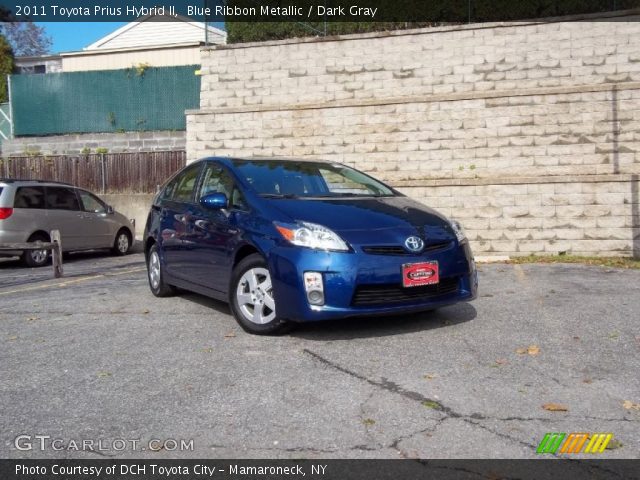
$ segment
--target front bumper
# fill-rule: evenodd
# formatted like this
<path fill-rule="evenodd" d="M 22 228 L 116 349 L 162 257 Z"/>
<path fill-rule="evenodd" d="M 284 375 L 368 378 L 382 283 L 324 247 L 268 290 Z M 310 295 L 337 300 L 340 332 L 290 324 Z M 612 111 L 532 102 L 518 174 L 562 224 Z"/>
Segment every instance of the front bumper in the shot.
<path fill-rule="evenodd" d="M 467 241 L 439 252 L 416 255 L 376 255 L 359 252 L 327 252 L 288 246 L 279 246 L 272 249 L 268 257 L 269 268 L 271 273 L 278 316 L 284 319 L 301 322 L 327 320 L 346 317 L 380 315 L 415 312 L 475 299 L 477 294 L 477 274 L 472 254 Z M 442 284 L 447 283 L 452 288 L 422 296 L 414 296 L 388 301 L 382 297 L 380 302 L 361 304 L 355 298 L 357 288 L 376 288 L 386 286 L 402 293 L 402 264 L 437 260 Z M 303 275 L 305 271 L 323 272 L 325 304 L 321 306 L 310 306 L 307 300 L 303 283 Z"/>

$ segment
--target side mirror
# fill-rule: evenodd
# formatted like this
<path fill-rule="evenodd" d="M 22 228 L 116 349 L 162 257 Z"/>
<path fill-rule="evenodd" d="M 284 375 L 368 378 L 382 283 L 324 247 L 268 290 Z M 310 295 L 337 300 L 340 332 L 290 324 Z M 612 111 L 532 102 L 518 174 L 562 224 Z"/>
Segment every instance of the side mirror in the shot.
<path fill-rule="evenodd" d="M 111 205 L 107 205 L 107 211 L 106 209 L 107 214 L 114 214 L 114 209 Z"/>
<path fill-rule="evenodd" d="M 200 204 L 205 207 L 218 210 L 228 208 L 228 199 L 226 194 L 217 192 L 215 193 L 208 194 L 200 198 Z"/>

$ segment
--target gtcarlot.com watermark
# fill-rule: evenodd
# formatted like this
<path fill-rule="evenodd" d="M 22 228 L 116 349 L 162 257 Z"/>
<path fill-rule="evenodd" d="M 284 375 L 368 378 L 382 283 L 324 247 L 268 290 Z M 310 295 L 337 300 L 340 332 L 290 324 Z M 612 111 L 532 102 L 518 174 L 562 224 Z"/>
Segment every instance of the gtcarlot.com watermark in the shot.
<path fill-rule="evenodd" d="M 194 439 L 161 439 L 153 438 L 149 440 L 116 438 L 117 439 L 65 439 L 53 437 L 46 435 L 33 435 L 23 434 L 17 436 L 14 441 L 14 447 L 21 451 L 44 451 L 48 450 L 57 451 L 83 451 L 106 452 L 139 451 L 159 451 L 163 450 L 170 451 L 194 451 Z"/>

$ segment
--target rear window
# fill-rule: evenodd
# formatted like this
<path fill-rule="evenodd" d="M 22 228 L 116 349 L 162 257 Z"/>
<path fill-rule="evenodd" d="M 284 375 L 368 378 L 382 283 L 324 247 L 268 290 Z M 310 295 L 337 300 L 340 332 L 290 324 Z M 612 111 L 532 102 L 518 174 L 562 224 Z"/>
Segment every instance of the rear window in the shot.
<path fill-rule="evenodd" d="M 30 187 L 19 187 L 16 192 L 14 203 L 14 208 L 45 209 L 45 198 L 44 187 L 32 186 Z"/>

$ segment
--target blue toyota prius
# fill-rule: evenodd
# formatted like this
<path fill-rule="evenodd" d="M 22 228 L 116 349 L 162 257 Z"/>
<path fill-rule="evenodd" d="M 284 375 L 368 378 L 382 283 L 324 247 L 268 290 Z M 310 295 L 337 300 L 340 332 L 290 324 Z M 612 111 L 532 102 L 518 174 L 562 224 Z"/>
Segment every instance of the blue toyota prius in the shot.
<path fill-rule="evenodd" d="M 228 302 L 237 321 L 247 331 L 258 334 L 272 334 L 283 330 L 292 322 L 305 322 L 356 316 L 383 315 L 431 310 L 441 306 L 475 299 L 477 290 L 477 274 L 469 244 L 460 225 L 365 174 L 339 163 L 300 160 L 219 158 L 211 157 L 189 164 L 170 179 L 155 197 L 146 223 L 144 241 L 149 283 L 153 294 L 160 297 L 173 294 L 178 287 Z"/>

